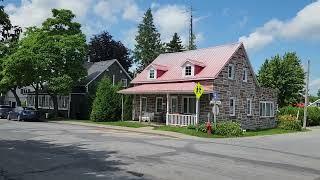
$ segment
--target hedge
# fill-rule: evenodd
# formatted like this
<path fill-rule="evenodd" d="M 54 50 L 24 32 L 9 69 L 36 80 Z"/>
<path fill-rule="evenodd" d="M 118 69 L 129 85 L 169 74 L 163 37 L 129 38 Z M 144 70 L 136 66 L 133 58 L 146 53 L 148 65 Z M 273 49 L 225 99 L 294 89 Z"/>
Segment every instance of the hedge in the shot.
<path fill-rule="evenodd" d="M 307 125 L 310 126 L 315 126 L 320 125 L 320 108 L 316 107 L 308 107 L 307 109 L 308 113 L 307 120 Z M 279 120 L 279 116 L 286 115 L 290 115 L 296 117 L 298 112 L 299 112 L 299 116 L 298 120 L 302 121 L 303 120 L 304 110 L 303 108 L 289 106 L 285 106 L 287 107 L 280 108 L 278 114 L 278 118 Z"/>

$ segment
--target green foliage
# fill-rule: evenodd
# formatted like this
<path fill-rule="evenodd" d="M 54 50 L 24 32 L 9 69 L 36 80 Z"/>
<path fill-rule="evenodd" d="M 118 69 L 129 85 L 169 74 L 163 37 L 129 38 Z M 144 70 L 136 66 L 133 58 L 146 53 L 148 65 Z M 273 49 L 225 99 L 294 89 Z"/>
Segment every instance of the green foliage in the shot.
<path fill-rule="evenodd" d="M 241 125 L 238 123 L 237 122 L 225 121 L 226 122 L 221 122 L 217 123 L 216 129 L 214 131 L 213 129 L 214 133 L 215 134 L 229 137 L 233 137 L 242 136 L 243 134 L 243 130 L 241 129 Z"/>
<path fill-rule="evenodd" d="M 278 128 L 288 130 L 293 130 L 300 131 L 302 130 L 301 121 L 295 119 L 297 118 L 291 115 L 282 115 L 278 117 Z"/>
<path fill-rule="evenodd" d="M 320 98 L 320 90 L 319 88 L 317 94 L 318 98 Z"/>
<path fill-rule="evenodd" d="M 308 107 L 307 125 L 308 124 L 310 126 L 316 126 L 320 125 L 320 108 L 316 107 Z"/>
<path fill-rule="evenodd" d="M 310 103 L 314 102 L 319 99 L 320 99 L 320 97 L 314 96 L 309 96 L 309 101 Z"/>
<path fill-rule="evenodd" d="M 196 127 L 196 131 L 201 131 L 199 132 L 207 133 L 207 131 L 206 124 L 198 124 Z"/>
<path fill-rule="evenodd" d="M 160 36 L 153 22 L 153 18 L 152 13 L 150 8 L 149 8 L 144 15 L 143 20 L 138 26 L 138 34 L 137 34 L 135 39 L 137 43 L 136 42 L 135 48 L 133 52 L 134 58 L 135 63 L 139 64 L 139 71 L 140 71 L 150 64 L 158 55 L 164 52 L 163 44 L 161 43 Z"/>
<path fill-rule="evenodd" d="M 194 129 L 194 131 L 197 127 L 194 125 L 189 125 L 188 124 L 187 129 Z"/>
<path fill-rule="evenodd" d="M 124 120 L 131 120 L 132 118 L 132 112 L 133 96 L 131 95 L 123 95 L 124 101 Z"/>
<path fill-rule="evenodd" d="M 197 49 L 197 47 L 195 43 L 196 36 L 193 34 L 192 33 L 192 37 L 189 41 L 188 50 L 193 50 Z"/>
<path fill-rule="evenodd" d="M 100 82 L 97 89 L 96 96 L 93 103 L 92 110 L 90 117 L 90 120 L 95 121 L 116 121 L 120 120 L 121 114 L 121 95 L 116 92 L 120 89 L 120 86 L 113 86 L 111 81 L 107 78 L 103 78 Z"/>
<path fill-rule="evenodd" d="M 301 64 L 301 60 L 299 58 L 296 53 L 288 52 L 290 53 L 285 53 L 285 55 L 281 57 L 277 54 L 276 56 L 266 60 L 260 69 L 258 73 L 258 80 L 261 86 L 265 87 L 269 87 L 277 90 L 278 94 L 278 103 L 280 107 L 300 102 L 301 98 L 301 94 L 304 86 L 304 73 L 303 68 Z"/>
<path fill-rule="evenodd" d="M 173 52 L 180 52 L 184 51 L 184 46 L 183 48 L 182 42 L 180 38 L 177 33 L 174 33 L 174 34 L 171 41 L 170 42 L 166 44 L 166 52 L 172 53 Z"/>
<path fill-rule="evenodd" d="M 284 107 L 280 108 L 278 114 L 278 120 L 279 118 L 279 117 L 285 115 L 289 115 L 295 117 L 297 116 L 298 110 L 299 112 L 299 116 L 298 121 L 302 121 L 303 119 L 304 109 L 302 108 L 295 107 L 289 106 Z M 307 125 L 310 126 L 315 126 L 320 125 L 320 109 L 317 107 L 308 107 L 307 110 L 308 114 L 307 119 Z"/>

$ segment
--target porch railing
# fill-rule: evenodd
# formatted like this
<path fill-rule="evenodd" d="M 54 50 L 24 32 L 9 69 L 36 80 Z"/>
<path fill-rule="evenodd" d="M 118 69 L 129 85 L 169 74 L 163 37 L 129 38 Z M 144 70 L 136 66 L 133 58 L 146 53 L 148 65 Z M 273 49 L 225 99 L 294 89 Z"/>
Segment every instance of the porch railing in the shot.
<path fill-rule="evenodd" d="M 168 114 L 167 125 L 185 126 L 192 125 L 196 125 L 197 123 L 197 116 L 195 115 L 190 115 L 174 114 Z"/>

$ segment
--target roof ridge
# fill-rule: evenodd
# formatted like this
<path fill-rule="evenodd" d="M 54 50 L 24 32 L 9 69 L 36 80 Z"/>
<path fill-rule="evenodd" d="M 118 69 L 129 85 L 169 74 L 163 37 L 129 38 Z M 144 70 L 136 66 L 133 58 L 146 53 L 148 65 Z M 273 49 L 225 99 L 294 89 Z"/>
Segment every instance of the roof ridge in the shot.
<path fill-rule="evenodd" d="M 165 53 L 159 54 L 162 55 L 167 55 L 176 54 L 189 52 L 196 51 L 204 50 L 209 49 L 220 47 L 231 45 L 240 44 L 238 45 L 243 44 L 243 42 L 232 42 L 234 43 L 230 43 L 219 45 L 209 47 L 192 50 L 190 50 L 179 52 Z"/>

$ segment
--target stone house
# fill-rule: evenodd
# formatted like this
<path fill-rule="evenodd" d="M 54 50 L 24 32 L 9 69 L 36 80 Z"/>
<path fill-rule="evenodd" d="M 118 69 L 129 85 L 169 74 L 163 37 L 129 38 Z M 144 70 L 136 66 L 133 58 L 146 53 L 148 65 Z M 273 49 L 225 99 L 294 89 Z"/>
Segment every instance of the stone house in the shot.
<path fill-rule="evenodd" d="M 103 77 L 107 77 L 111 79 L 114 84 L 121 83 L 123 87 L 127 87 L 131 79 L 130 75 L 126 71 L 116 59 L 97 62 L 86 62 L 84 65 L 87 70 L 87 75 L 85 79 L 76 86 L 75 86 L 70 94 L 65 96 L 58 96 L 58 105 L 59 115 L 65 117 L 75 119 L 87 119 L 90 113 L 92 100 L 95 94 L 97 85 Z M 35 103 L 35 95 L 33 87 L 24 87 L 20 89 L 16 89 L 20 99 L 26 106 L 30 107 L 34 107 Z M 49 94 L 45 92 L 39 92 L 38 100 L 38 104 L 39 108 L 42 112 L 49 112 L 53 110 L 53 103 L 51 98 Z M 9 90 L 4 97 L 4 101 L 6 104 L 15 105 L 15 98 Z"/>
<path fill-rule="evenodd" d="M 182 52 L 161 54 L 147 67 L 131 81 L 134 86 L 120 91 L 121 94 L 134 94 L 133 107 L 133 120 L 141 120 L 147 116 L 155 121 L 165 123 L 168 125 L 177 125 L 184 126 L 194 124 L 203 123 L 207 121 L 208 113 L 212 113 L 212 105 L 209 105 L 214 91 L 218 96 L 218 100 L 222 101 L 219 107 L 218 121 L 230 120 L 240 122 L 243 129 L 256 129 L 271 128 L 276 125 L 275 115 L 277 107 L 277 95 L 274 89 L 260 87 L 258 83 L 254 72 L 249 60 L 245 49 L 242 43 L 234 43 L 214 47 Z M 195 86 L 198 82 L 203 86 L 204 92 L 199 100 L 196 99 L 193 91 Z"/>

